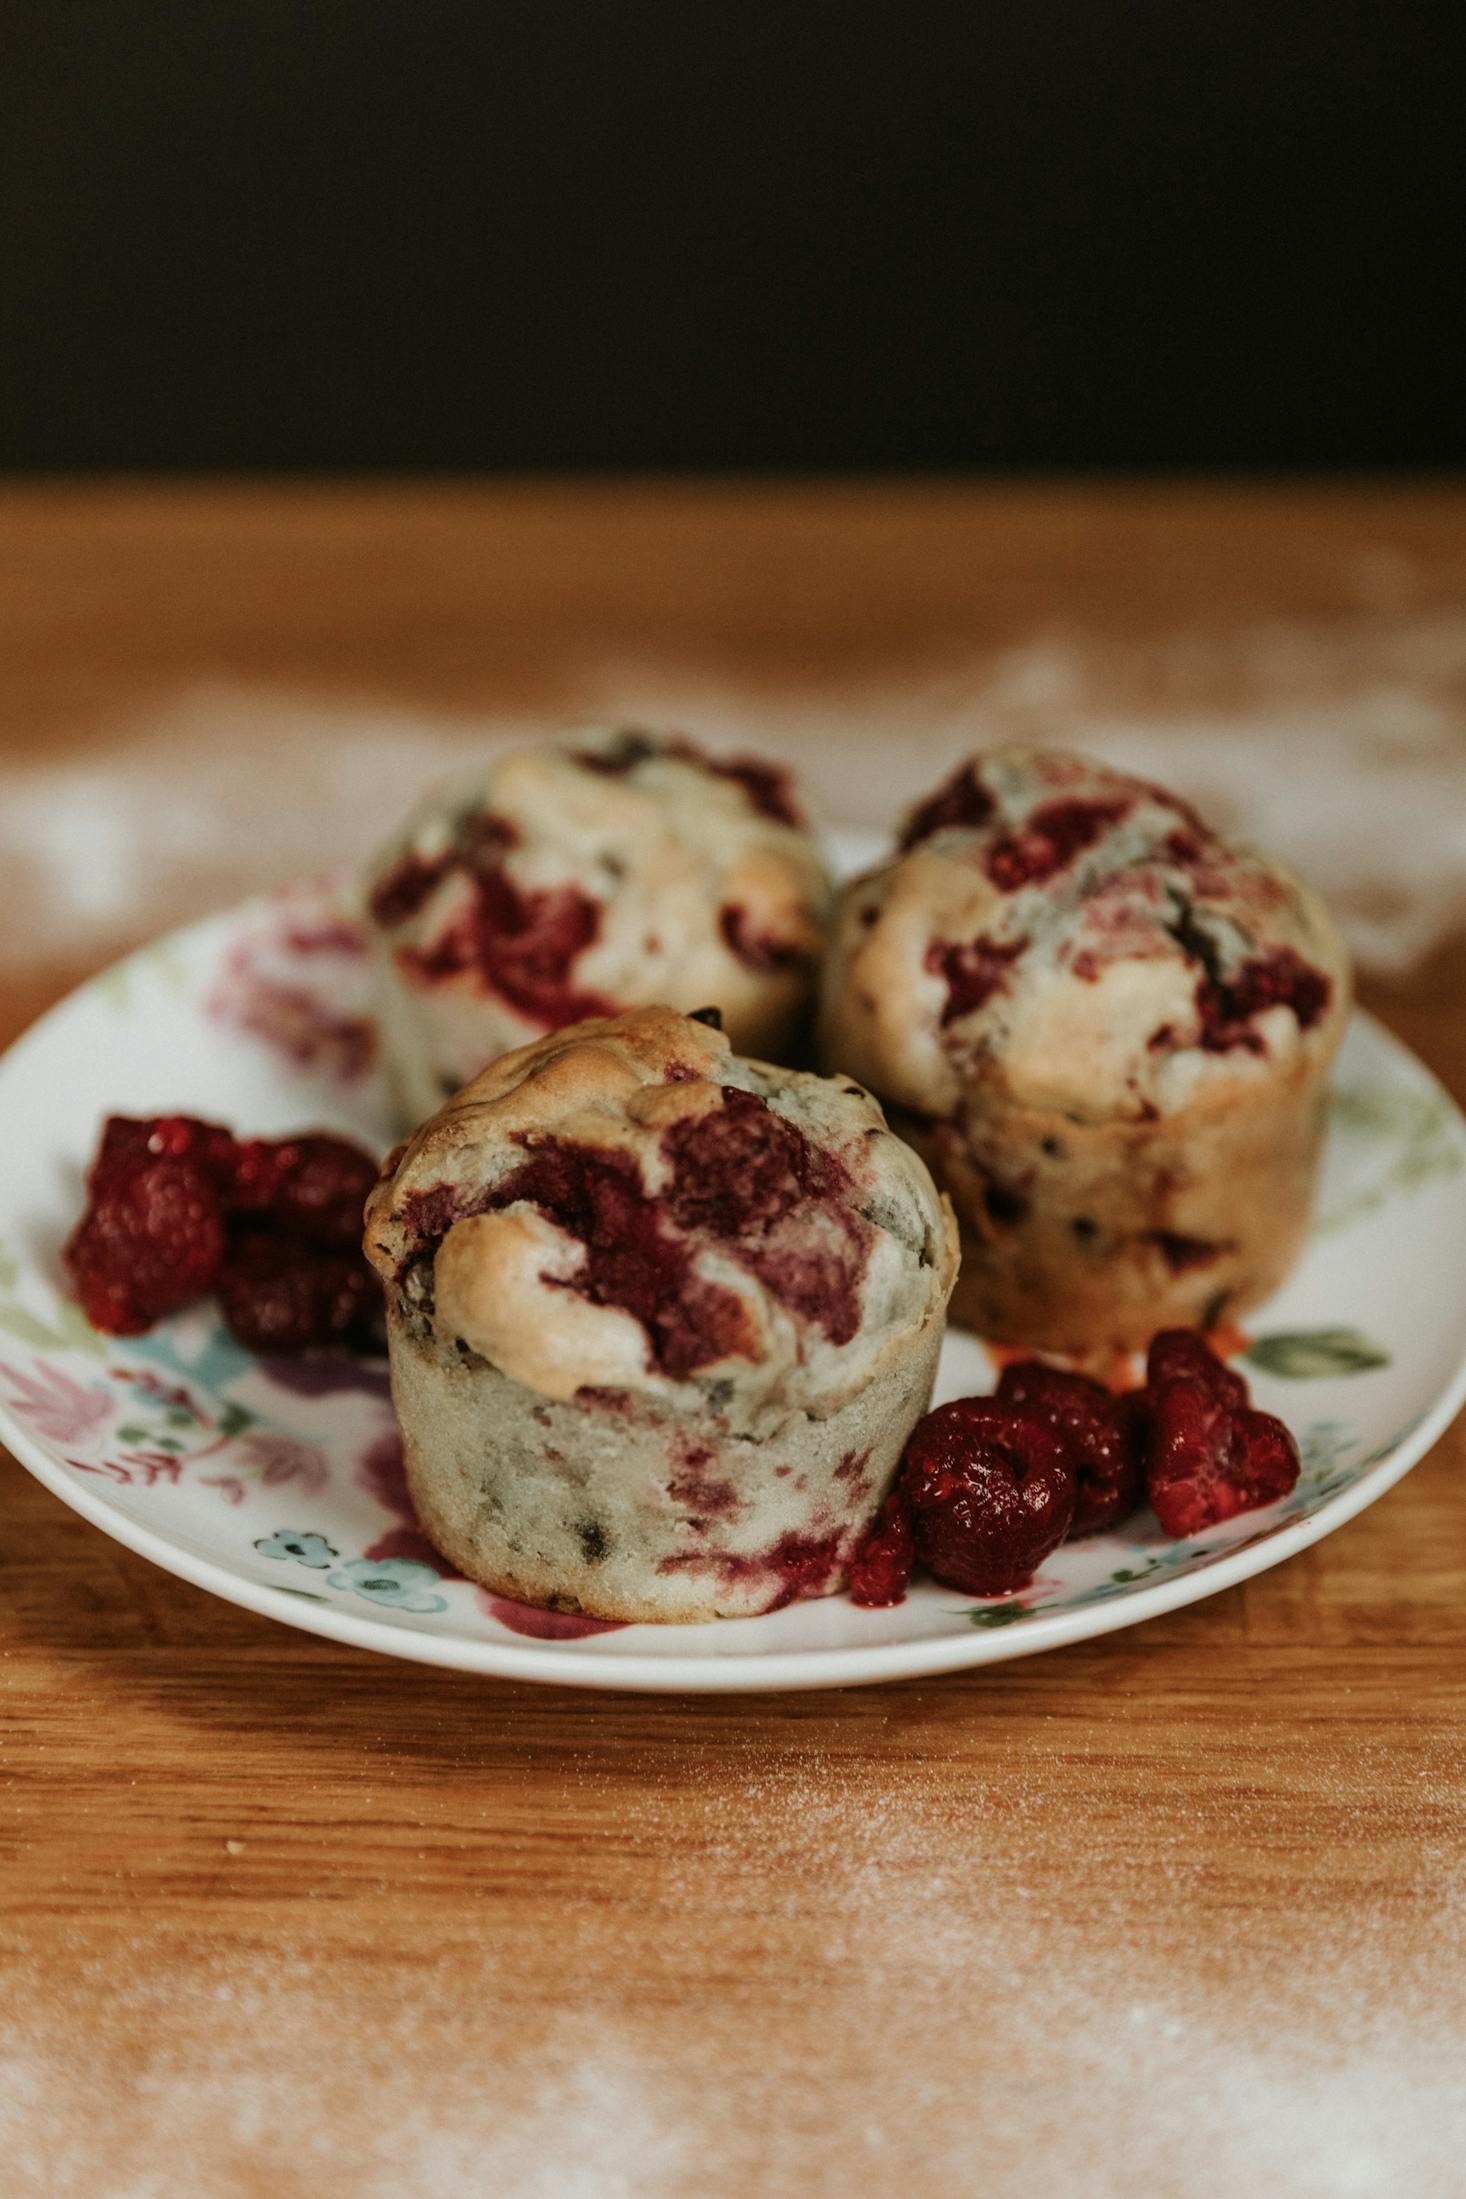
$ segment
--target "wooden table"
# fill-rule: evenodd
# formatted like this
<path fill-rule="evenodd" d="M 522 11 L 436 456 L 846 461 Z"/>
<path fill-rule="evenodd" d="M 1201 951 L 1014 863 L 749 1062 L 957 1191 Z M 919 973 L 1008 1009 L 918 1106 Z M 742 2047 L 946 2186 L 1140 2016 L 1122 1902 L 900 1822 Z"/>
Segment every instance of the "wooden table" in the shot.
<path fill-rule="evenodd" d="M 1188 1611 L 1068 1652 L 930 1682 L 820 1696 L 681 1702 L 504 1686 L 387 1662 L 269 1624 L 168 1579 L 90 1529 L 6 1460 L 3 1582 L 5 1989 L 0 2029 L 0 2184 L 18 2199 L 294 2199 L 308 2195 L 811 2193 L 1458 2195 L 1466 2186 L 1465 1442 L 1459 1428 L 1379 1507 L 1291 1564 Z M 585 707 L 632 663 L 786 717 L 816 779 L 874 814 L 893 770 L 920 772 L 921 713 L 893 763 L 868 697 L 922 693 L 1061 628 L 1097 691 L 1144 712 L 1240 706 L 1251 634 L 1287 628 L 1330 637 L 1332 677 L 1347 694 L 1354 635 L 1408 615 L 1455 616 L 1466 593 L 1466 494 L 1434 489 L 444 487 L 16 488 L 0 496 L 0 794 L 60 765 L 115 764 L 180 694 L 205 687 L 313 709 L 412 711 L 444 724 Z M 1461 940 L 1372 1001 L 1465 1096 Z M 0 1000 L 7 1036 L 104 949 L 55 939 L 12 905 Z M 849 751 L 833 741 L 854 688 L 867 698 Z"/>

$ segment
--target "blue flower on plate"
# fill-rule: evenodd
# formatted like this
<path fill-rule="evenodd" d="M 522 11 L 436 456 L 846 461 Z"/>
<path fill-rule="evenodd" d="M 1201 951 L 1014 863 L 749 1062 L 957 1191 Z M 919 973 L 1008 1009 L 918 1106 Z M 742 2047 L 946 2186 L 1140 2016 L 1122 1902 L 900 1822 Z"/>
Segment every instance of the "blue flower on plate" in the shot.
<path fill-rule="evenodd" d="M 417 1614 L 433 1613 L 447 1609 L 447 1599 L 435 1591 L 438 1576 L 430 1566 L 406 1559 L 373 1560 L 364 1558 L 349 1562 L 328 1576 L 328 1587 L 348 1589 L 378 1605 Z"/>
<path fill-rule="evenodd" d="M 303 1531 L 280 1530 L 268 1537 L 256 1539 L 253 1546 L 261 1555 L 272 1559 L 291 1560 L 315 1570 L 324 1570 L 340 1553 L 319 1533 Z"/>

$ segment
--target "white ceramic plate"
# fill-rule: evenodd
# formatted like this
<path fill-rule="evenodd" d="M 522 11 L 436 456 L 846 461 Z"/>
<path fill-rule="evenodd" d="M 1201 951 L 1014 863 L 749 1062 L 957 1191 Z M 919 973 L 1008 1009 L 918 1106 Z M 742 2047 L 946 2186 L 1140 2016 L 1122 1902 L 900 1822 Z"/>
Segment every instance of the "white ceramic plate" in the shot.
<path fill-rule="evenodd" d="M 1284 1291 L 1251 1318 L 1244 1362 L 1259 1403 L 1287 1419 L 1303 1445 L 1304 1475 L 1288 1500 L 1185 1543 L 1169 1540 L 1145 1511 L 1118 1533 L 1064 1546 L 1022 1596 L 983 1604 L 927 1583 L 894 1611 L 859 1611 L 844 1596 L 799 1604 L 767 1618 L 691 1627 L 600 1628 L 512 1605 L 449 1576 L 416 1530 L 405 1497 L 384 1370 L 357 1362 L 260 1362 L 236 1347 L 209 1307 L 191 1311 L 133 1342 L 97 1337 L 64 1297 L 57 1252 L 81 1204 L 83 1168 L 106 1112 L 195 1111 L 260 1135 L 325 1126 L 385 1148 L 393 1134 L 376 1063 L 359 929 L 334 890 L 323 885 L 243 906 L 145 949 L 61 1003 L 0 1062 L 0 1431 L 27 1467 L 79 1514 L 175 1575 L 285 1623 L 393 1655 L 471 1671 L 604 1688 L 680 1691 L 795 1689 L 891 1679 L 1021 1656 L 1124 1627 L 1219 1591 L 1321 1539 L 1387 1490 L 1441 1433 L 1466 1397 L 1466 1124 L 1430 1075 L 1377 1024 L 1358 1016 L 1339 1060 L 1320 1209 L 1305 1257 Z M 939 1399 L 990 1387 L 994 1371 L 980 1343 L 954 1332 L 942 1356 Z"/>

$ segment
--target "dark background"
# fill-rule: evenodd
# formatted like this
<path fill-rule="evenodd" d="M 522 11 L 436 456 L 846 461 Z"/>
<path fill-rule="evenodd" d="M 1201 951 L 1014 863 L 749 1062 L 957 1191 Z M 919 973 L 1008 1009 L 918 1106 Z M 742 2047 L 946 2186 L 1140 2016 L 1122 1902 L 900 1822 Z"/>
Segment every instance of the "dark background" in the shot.
<path fill-rule="evenodd" d="M 1462 275 L 1461 102 L 1442 9 L 1356 0 L 989 0 L 885 7 L 750 0 L 358 0 L 5 0 L 0 102 L 0 464 L 11 468 L 1316 467 L 1460 463 L 1466 452 L 1455 321 Z"/>

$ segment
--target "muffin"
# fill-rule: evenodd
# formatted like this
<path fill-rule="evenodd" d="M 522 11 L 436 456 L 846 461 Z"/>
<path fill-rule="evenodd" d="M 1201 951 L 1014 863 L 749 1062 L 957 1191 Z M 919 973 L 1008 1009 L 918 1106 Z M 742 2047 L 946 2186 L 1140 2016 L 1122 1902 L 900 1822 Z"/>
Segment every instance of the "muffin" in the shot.
<path fill-rule="evenodd" d="M 496 1060 L 392 1158 L 367 1207 L 365 1250 L 385 1282 L 392 1381 L 412 1494 L 426 1533 L 466 1576 L 509 1597 L 610 1620 L 682 1622 L 760 1613 L 841 1587 L 855 1546 L 893 1479 L 906 1438 L 928 1405 L 956 1263 L 956 1223 L 919 1158 L 886 1128 L 880 1109 L 856 1084 L 740 1059 L 710 1025 L 656 1006 L 578 1025 Z"/>
<path fill-rule="evenodd" d="M 1305 1233 L 1322 1137 L 1327 1076 L 1350 1013 L 1346 952 L 1321 901 L 1277 862 L 1221 842 L 1176 796 L 1073 756 L 1010 750 L 969 761 L 910 816 L 894 859 L 850 884 L 840 898 L 824 978 L 820 1025 L 824 1065 L 859 1076 L 882 1099 L 953 1198 L 962 1232 L 962 1265 L 953 1314 L 992 1338 L 1074 1352 L 1141 1345 L 1160 1327 L 1211 1324 L 1267 1295 L 1289 1271 Z"/>
<path fill-rule="evenodd" d="M 778 1055 L 793 1047 L 810 1007 L 829 896 L 829 883 L 786 772 L 755 759 L 706 756 L 688 739 L 612 729 L 583 731 L 505 755 L 474 781 L 436 792 L 373 866 L 366 895 L 378 971 L 379 1018 L 385 1059 L 406 1121 L 416 1125 L 491 1059 L 552 1029 L 659 1001 L 689 1010 L 716 1003 L 736 1047 Z"/>

